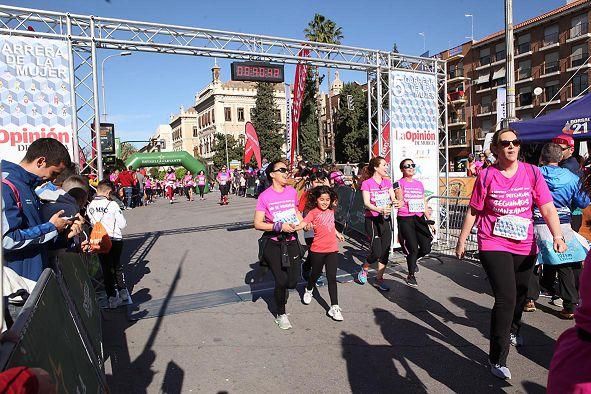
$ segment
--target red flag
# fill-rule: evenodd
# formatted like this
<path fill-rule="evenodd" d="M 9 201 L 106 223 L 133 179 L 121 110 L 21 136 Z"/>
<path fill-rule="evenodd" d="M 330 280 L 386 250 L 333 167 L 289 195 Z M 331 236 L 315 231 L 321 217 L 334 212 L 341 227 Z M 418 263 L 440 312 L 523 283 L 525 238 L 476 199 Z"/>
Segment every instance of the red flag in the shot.
<path fill-rule="evenodd" d="M 245 126 L 246 142 L 245 144 L 244 161 L 245 164 L 249 163 L 251 159 L 253 154 L 254 154 L 257 162 L 258 168 L 262 168 L 262 162 L 261 158 L 260 147 L 258 137 L 255 128 L 251 122 L 247 122 Z"/>
<path fill-rule="evenodd" d="M 390 121 L 384 124 L 381 132 L 382 136 L 382 155 L 385 159 L 389 165 L 391 161 L 390 148 Z M 379 156 L 379 138 L 374 141 L 372 148 L 372 153 L 373 157 Z"/>
<path fill-rule="evenodd" d="M 291 111 L 292 119 L 291 144 L 291 150 L 290 161 L 293 165 L 295 153 L 297 146 L 299 122 L 303 100 L 307 75 L 308 65 L 303 63 L 298 63 L 296 67 L 293 94 L 292 113 Z M 302 48 L 298 53 L 298 57 L 308 57 L 310 54 L 310 50 L 306 48 Z"/>

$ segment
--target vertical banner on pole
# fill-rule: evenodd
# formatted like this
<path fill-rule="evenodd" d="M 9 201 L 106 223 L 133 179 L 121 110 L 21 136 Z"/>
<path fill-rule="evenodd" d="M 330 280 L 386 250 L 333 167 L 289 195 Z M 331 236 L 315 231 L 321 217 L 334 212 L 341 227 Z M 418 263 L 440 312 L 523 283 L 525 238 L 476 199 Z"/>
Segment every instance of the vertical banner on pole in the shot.
<path fill-rule="evenodd" d="M 297 148 L 297 146 L 293 146 L 291 141 L 292 123 L 291 95 L 291 89 L 289 84 L 285 84 L 286 113 L 286 118 L 285 131 L 284 135 L 286 146 L 286 159 L 291 160 L 291 152 Z M 294 163 L 291 161 L 291 165 L 294 166 Z"/>
<path fill-rule="evenodd" d="M 57 139 L 65 145 L 72 156 L 73 148 L 73 140 L 71 92 L 72 88 L 69 69 L 70 55 L 66 41 L 10 36 L 0 36 L 0 126 L 0 158 L 18 163 L 24 156 L 30 144 L 40 138 L 47 137 Z"/>
<path fill-rule="evenodd" d="M 391 148 L 390 139 L 391 134 L 390 131 L 390 122 L 386 122 L 383 126 L 379 133 L 381 137 L 378 138 L 373 144 L 372 148 L 372 152 L 374 157 L 380 155 L 385 158 L 386 162 L 391 165 L 391 161 L 390 146 Z M 381 146 L 379 145 L 381 141 Z"/>
<path fill-rule="evenodd" d="M 292 115 L 291 148 L 290 162 L 293 163 L 295 158 L 295 152 L 298 146 L 298 134 L 299 122 L 305 89 L 308 68 L 307 64 L 298 63 L 295 72 L 295 78 L 293 94 L 293 101 L 291 115 Z M 298 57 L 309 57 L 310 53 L 310 49 L 302 48 L 298 53 Z"/>
<path fill-rule="evenodd" d="M 507 93 L 506 88 L 497 88 L 497 92 L 496 111 L 497 113 L 495 130 L 500 130 L 502 126 L 502 121 L 507 118 Z"/>
<path fill-rule="evenodd" d="M 390 95 L 391 99 L 390 112 L 392 143 L 396 148 L 391 150 L 392 162 L 392 173 L 395 179 L 401 178 L 402 174 L 398 165 L 403 159 L 409 158 L 413 160 L 416 165 L 415 178 L 423 183 L 426 197 L 437 194 L 439 182 L 439 163 L 437 159 L 439 154 L 438 115 L 437 88 L 437 80 L 435 75 L 413 72 L 395 70 L 391 72 Z M 429 204 L 434 212 L 438 212 L 435 200 Z M 433 215 L 432 219 L 438 221 L 437 216 Z"/>

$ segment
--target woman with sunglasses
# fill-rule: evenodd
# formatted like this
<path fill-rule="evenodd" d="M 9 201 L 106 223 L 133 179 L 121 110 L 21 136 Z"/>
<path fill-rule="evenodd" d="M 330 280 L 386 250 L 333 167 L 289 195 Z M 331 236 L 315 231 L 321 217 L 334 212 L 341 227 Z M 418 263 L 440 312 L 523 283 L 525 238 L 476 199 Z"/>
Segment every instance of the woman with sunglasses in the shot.
<path fill-rule="evenodd" d="M 254 229 L 265 232 L 259 242 L 259 257 L 261 266 L 268 266 L 274 277 L 275 282 L 274 297 L 277 309 L 277 317 L 274 322 L 283 330 L 293 328 L 287 316 L 285 307 L 287 300 L 288 289 L 292 289 L 296 287 L 300 274 L 301 249 L 296 232 L 304 228 L 305 223 L 298 209 L 297 191 L 288 184 L 289 169 L 283 160 L 277 160 L 270 163 L 265 170 L 266 178 L 273 184 L 258 196 L 254 220 Z"/>
<path fill-rule="evenodd" d="M 410 159 L 404 159 L 400 164 L 400 169 L 403 175 L 398 182 L 400 188 L 396 190 L 397 197 L 403 205 L 398 209 L 397 218 L 399 238 L 402 248 L 406 255 L 408 271 L 408 275 L 406 279 L 407 284 L 414 287 L 418 286 L 415 273 L 419 271 L 417 264 L 418 259 L 430 253 L 431 249 L 432 235 L 427 222 L 430 219 L 427 212 L 424 188 L 422 182 L 413 178 L 415 174 L 415 163 Z"/>
<path fill-rule="evenodd" d="M 232 173 L 227 169 L 226 165 L 223 165 L 220 172 L 217 174 L 216 179 L 219 185 L 220 193 L 220 205 L 228 205 L 228 196 L 232 179 Z"/>
<path fill-rule="evenodd" d="M 553 247 L 556 252 L 563 253 L 567 248 L 561 231 L 559 218 L 548 187 L 538 168 L 518 160 L 521 142 L 516 131 L 509 129 L 501 129 L 492 136 L 491 148 L 497 159 L 494 164 L 481 172 L 476 180 L 465 219 L 456 247 L 456 256 L 460 259 L 464 257 L 466 240 L 473 226 L 477 222 L 479 257 L 491 285 L 495 299 L 491 315 L 491 326 L 489 359 L 492 375 L 502 379 L 511 379 L 511 374 L 507 366 L 507 359 L 510 345 L 519 346 L 522 342 L 519 332 L 529 279 L 537 257 L 537 246 L 534 239 L 532 218 L 534 205 L 538 207 L 553 237 Z"/>
<path fill-rule="evenodd" d="M 370 253 L 357 278 L 360 284 L 365 284 L 367 280 L 367 273 L 371 264 L 378 262 L 378 269 L 376 279 L 373 285 L 381 291 L 388 291 L 389 287 L 385 285 L 383 277 L 388 261 L 392 238 L 391 215 L 392 206 L 398 208 L 399 204 L 396 198 L 392 182 L 388 177 L 387 163 L 383 157 L 378 156 L 371 159 L 366 170 L 367 179 L 362 182 L 361 188 L 365 209 L 365 230 L 370 242 Z"/>

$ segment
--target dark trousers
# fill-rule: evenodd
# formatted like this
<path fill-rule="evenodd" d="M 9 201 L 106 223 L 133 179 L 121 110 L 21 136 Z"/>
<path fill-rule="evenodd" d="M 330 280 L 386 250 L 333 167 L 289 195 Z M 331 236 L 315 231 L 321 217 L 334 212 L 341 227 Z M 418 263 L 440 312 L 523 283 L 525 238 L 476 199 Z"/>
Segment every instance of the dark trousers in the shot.
<path fill-rule="evenodd" d="M 578 233 L 582 225 L 583 217 L 583 215 L 572 215 L 571 218 L 571 227 L 574 231 Z"/>
<path fill-rule="evenodd" d="M 200 197 L 203 198 L 204 196 L 205 185 L 198 185 L 198 189 Z"/>
<path fill-rule="evenodd" d="M 189 201 L 190 197 L 190 190 L 193 188 L 190 186 L 185 186 L 184 189 L 185 196 Z"/>
<path fill-rule="evenodd" d="M 558 291 L 563 301 L 563 308 L 573 314 L 579 301 L 579 278 L 581 270 L 581 263 L 571 263 L 569 264 L 563 264 L 556 267 L 556 270 L 558 278 Z"/>
<path fill-rule="evenodd" d="M 268 265 L 274 277 L 275 284 L 274 295 L 278 315 L 287 313 L 285 307 L 287 300 L 287 291 L 296 287 L 300 276 L 300 247 L 297 240 L 288 243 L 287 248 L 291 264 L 287 267 L 283 267 L 282 260 L 281 243 L 277 241 L 269 240 L 263 253 L 264 260 Z"/>
<path fill-rule="evenodd" d="M 123 267 L 121 263 L 121 257 L 123 244 L 123 240 L 112 240 L 112 248 L 108 253 L 100 254 L 98 256 L 102 267 L 105 289 L 108 296 L 111 297 L 116 295 L 116 289 L 121 290 L 126 288 Z"/>
<path fill-rule="evenodd" d="M 490 282 L 495 300 L 491 315 L 489 360 L 494 364 L 506 365 L 510 344 L 510 333 L 518 334 L 521 326 L 521 319 L 529 281 L 537 255 L 524 256 L 500 251 L 482 251 L 479 253 L 481 262 Z"/>
<path fill-rule="evenodd" d="M 408 271 L 409 275 L 413 275 L 417 269 L 417 265 L 416 263 L 419 258 L 425 256 L 431 252 L 431 244 L 432 238 L 428 228 L 421 221 L 425 218 L 414 215 L 409 217 L 397 217 L 399 235 L 399 239 L 403 250 L 406 255 Z"/>
<path fill-rule="evenodd" d="M 331 305 L 338 305 L 337 283 L 336 278 L 338 259 L 338 252 L 320 253 L 309 251 L 309 257 L 312 268 L 312 272 L 308 280 L 307 289 L 312 290 L 315 286 L 316 282 L 320 276 L 324 267 L 326 266 L 326 275 L 328 282 L 328 289 L 331 302 Z"/>
<path fill-rule="evenodd" d="M 378 261 L 387 266 L 391 246 L 392 236 L 391 220 L 390 218 L 386 220 L 382 215 L 375 217 L 365 217 L 365 230 L 370 243 L 370 253 L 367 258 L 367 263 L 372 264 Z"/>

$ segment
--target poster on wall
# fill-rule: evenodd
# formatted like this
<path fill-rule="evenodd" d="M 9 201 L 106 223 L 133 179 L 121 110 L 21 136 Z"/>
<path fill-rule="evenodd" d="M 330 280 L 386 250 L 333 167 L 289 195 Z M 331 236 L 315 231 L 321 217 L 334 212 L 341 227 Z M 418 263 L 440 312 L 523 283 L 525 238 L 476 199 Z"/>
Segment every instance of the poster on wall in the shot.
<path fill-rule="evenodd" d="M 24 156 L 30 144 L 37 139 L 45 137 L 54 138 L 63 143 L 72 155 L 73 150 L 72 109 L 70 99 L 69 53 L 66 41 L 10 36 L 0 36 L 0 158 L 18 163 Z"/>
<path fill-rule="evenodd" d="M 390 73 L 390 111 L 391 173 L 394 181 L 400 179 L 402 175 L 398 165 L 403 159 L 410 158 L 416 163 L 415 178 L 423 183 L 426 197 L 437 194 L 439 181 L 439 159 L 437 81 L 435 75 L 416 72 L 395 70 Z M 437 208 L 432 201 L 430 208 L 437 213 Z M 437 215 L 433 215 L 432 219 L 437 220 Z M 397 240 L 396 233 L 393 240 Z"/>

